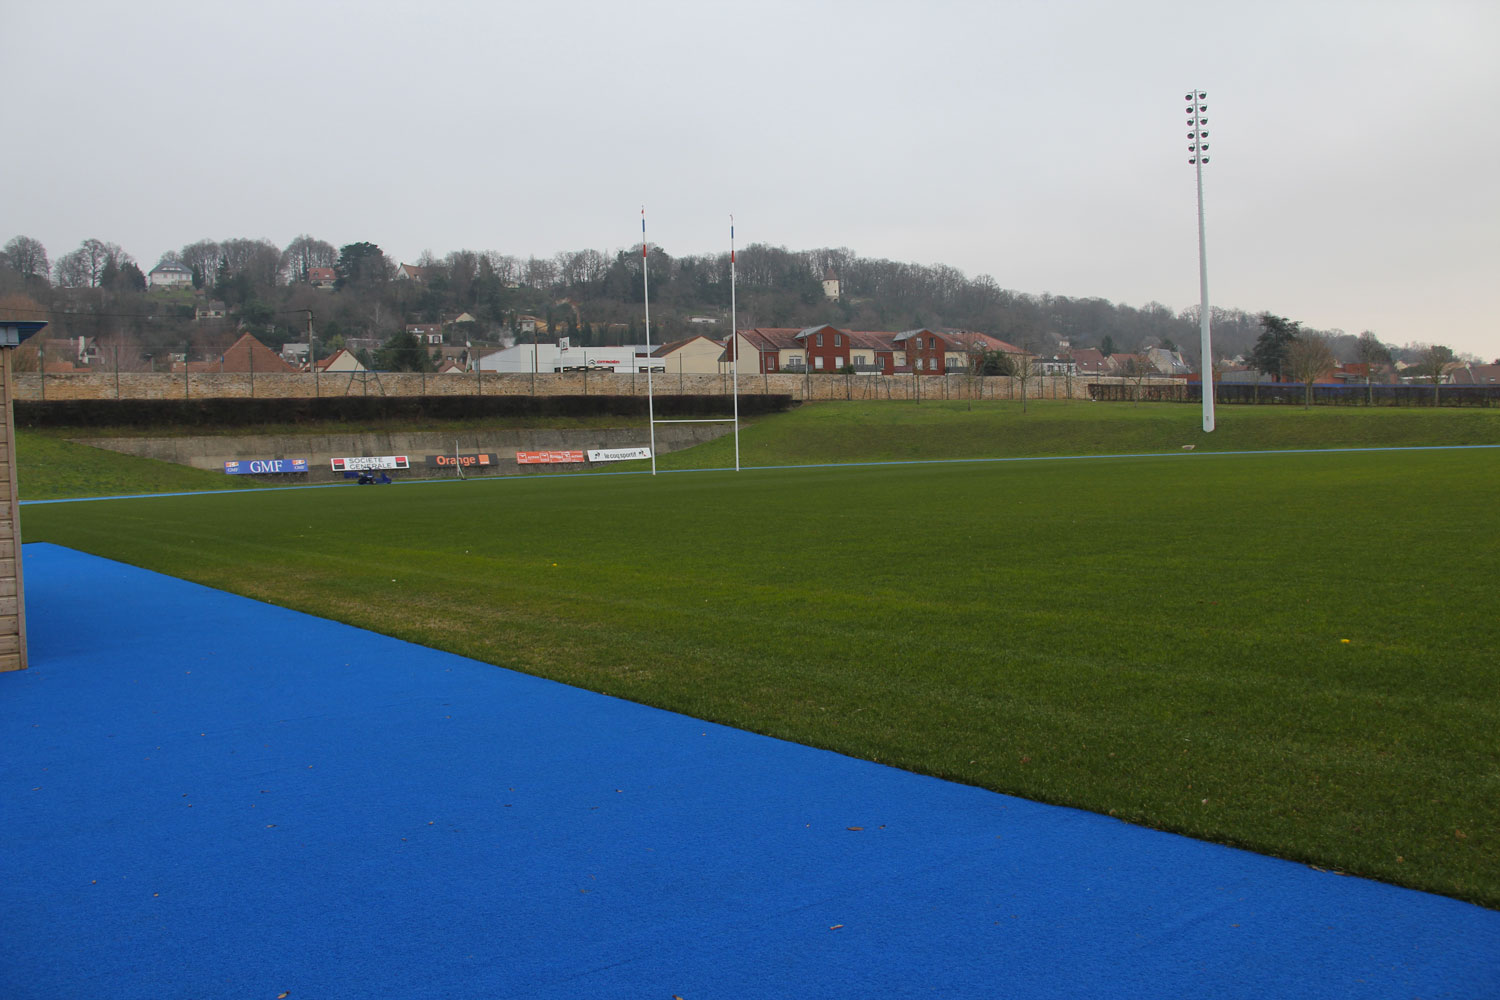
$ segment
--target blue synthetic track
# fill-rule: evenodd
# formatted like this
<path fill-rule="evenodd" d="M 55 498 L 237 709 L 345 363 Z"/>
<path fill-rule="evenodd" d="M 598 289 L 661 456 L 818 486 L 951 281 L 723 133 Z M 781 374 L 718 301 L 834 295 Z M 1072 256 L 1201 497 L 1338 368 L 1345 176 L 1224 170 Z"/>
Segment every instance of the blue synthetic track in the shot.
<path fill-rule="evenodd" d="M 250 998 L 727 998 L 1015 997 L 1476 998 L 1500 996 L 1500 912 L 911 774 L 600 696 L 46 544 L 24 549 L 32 669 L 1 676 L 0 997 L 21 998 Z"/>

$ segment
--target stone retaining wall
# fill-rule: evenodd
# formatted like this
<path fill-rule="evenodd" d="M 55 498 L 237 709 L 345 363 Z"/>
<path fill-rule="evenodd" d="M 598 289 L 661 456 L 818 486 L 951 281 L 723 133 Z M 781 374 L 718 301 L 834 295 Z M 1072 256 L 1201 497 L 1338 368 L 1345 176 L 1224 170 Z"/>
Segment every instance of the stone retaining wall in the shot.
<path fill-rule="evenodd" d="M 315 376 L 307 373 L 243 374 L 179 374 L 100 371 L 74 374 L 15 373 L 16 400 L 220 398 L 304 398 L 351 395 L 647 395 L 648 376 L 617 373 L 498 374 L 493 372 L 438 375 L 411 373 L 347 373 Z M 799 401 L 847 399 L 858 400 L 966 399 L 971 398 L 1020 399 L 1022 390 L 1019 380 L 1004 377 L 806 374 L 741 374 L 738 387 L 741 394 L 783 394 Z M 727 395 L 733 391 L 729 375 L 655 374 L 651 379 L 653 393 Z M 1088 398 L 1087 379 L 1056 376 L 1029 379 L 1024 390 L 1028 398 Z"/>

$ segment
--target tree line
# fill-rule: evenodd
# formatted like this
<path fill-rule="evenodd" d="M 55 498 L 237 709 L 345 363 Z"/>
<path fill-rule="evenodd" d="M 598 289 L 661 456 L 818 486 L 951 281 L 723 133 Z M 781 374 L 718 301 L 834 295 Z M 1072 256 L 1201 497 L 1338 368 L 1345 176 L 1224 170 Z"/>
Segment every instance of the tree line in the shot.
<path fill-rule="evenodd" d="M 425 250 L 415 262 L 394 261 L 373 241 L 336 245 L 303 233 L 282 248 L 264 239 L 199 240 L 162 255 L 156 266 L 177 263 L 191 274 L 191 289 L 153 290 L 140 264 L 117 244 L 90 238 L 53 262 L 40 240 L 16 235 L 0 251 L 0 304 L 52 315 L 53 336 L 90 336 L 120 347 L 135 342 L 151 355 L 209 356 L 236 332 L 246 329 L 273 348 L 309 337 L 319 358 L 349 343 L 360 343 L 373 364 L 371 344 L 403 352 L 383 359 L 416 357 L 406 326 L 467 318 L 453 334 L 473 345 L 515 339 L 535 316 L 540 340 L 568 336 L 575 345 L 644 343 L 642 267 L 650 278 L 653 344 L 700 334 L 728 335 L 731 267 L 728 253 L 674 255 L 653 244 L 643 261 L 640 245 L 613 252 L 591 249 L 522 258 L 493 251 L 456 250 L 439 257 Z M 1198 306 L 1176 312 L 1157 301 L 1136 307 L 1095 297 L 1080 298 L 1009 291 L 988 274 L 971 278 L 956 268 L 863 257 L 844 247 L 796 251 L 754 243 L 737 251 L 734 267 L 738 327 L 802 327 L 824 323 L 855 330 L 953 329 L 982 331 L 1043 356 L 1086 347 L 1123 354 L 1161 345 L 1197 362 Z M 1268 313 L 1213 309 L 1215 351 L 1223 358 L 1248 357 L 1257 349 Z M 1308 330 L 1320 336 L 1338 359 L 1357 360 L 1364 335 Z M 314 268 L 331 268 L 337 276 L 333 290 L 314 288 L 307 280 Z M 223 302 L 228 317 L 218 324 L 200 319 L 203 301 Z M 826 297 L 821 279 L 830 269 L 841 284 L 838 298 Z M 414 263 L 419 280 L 397 280 L 398 265 Z M 1387 349 L 1412 361 L 1424 345 Z"/>

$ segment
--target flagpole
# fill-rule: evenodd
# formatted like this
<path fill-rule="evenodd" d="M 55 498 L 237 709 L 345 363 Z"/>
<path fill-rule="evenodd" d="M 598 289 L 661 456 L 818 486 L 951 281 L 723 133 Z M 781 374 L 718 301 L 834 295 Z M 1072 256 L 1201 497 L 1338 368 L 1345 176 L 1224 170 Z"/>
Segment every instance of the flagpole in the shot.
<path fill-rule="evenodd" d="M 731 333 L 730 342 L 733 350 L 731 356 L 733 387 L 733 406 L 735 441 L 735 470 L 740 472 L 740 451 L 738 405 L 738 348 L 735 288 L 735 256 L 734 217 L 730 214 L 730 241 L 731 251 L 730 256 L 731 278 Z"/>
<path fill-rule="evenodd" d="M 648 245 L 646 233 L 646 220 L 643 206 L 641 210 L 642 241 L 643 294 L 645 315 L 645 329 L 648 382 L 648 418 L 650 425 L 650 435 L 652 475 L 656 475 L 656 452 L 654 428 L 654 402 L 652 372 L 649 309 L 649 288 Z"/>

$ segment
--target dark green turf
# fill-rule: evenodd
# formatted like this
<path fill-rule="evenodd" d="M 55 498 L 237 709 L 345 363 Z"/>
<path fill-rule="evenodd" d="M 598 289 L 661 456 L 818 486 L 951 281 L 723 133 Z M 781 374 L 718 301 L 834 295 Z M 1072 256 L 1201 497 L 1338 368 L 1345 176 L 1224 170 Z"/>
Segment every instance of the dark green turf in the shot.
<path fill-rule="evenodd" d="M 853 755 L 1500 906 L 1500 793 L 1495 520 L 1500 451 L 1240 456 L 1199 453 L 1156 458 L 527 479 L 30 506 L 23 510 L 24 537 L 71 546 L 583 686 Z"/>

